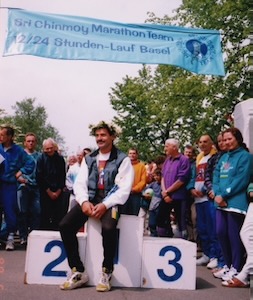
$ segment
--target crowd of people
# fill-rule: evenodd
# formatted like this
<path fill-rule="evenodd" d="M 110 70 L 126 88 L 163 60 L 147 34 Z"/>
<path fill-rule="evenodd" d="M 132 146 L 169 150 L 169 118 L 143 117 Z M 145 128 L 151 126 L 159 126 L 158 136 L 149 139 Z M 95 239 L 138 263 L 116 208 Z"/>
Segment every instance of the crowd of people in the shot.
<path fill-rule="evenodd" d="M 247 260 L 247 251 L 240 235 L 252 196 L 253 159 L 244 143 L 241 132 L 235 127 L 228 128 L 219 134 L 215 142 L 209 134 L 200 136 L 195 146 L 187 145 L 181 152 L 179 140 L 171 138 L 166 140 L 164 147 L 164 155 L 159 155 L 152 161 L 145 163 L 140 160 L 138 149 L 132 146 L 126 155 L 113 144 L 117 134 L 114 127 L 102 121 L 91 129 L 91 133 L 95 138 L 98 149 L 92 152 L 88 147 L 69 157 L 67 163 L 59 152 L 53 138 L 44 139 L 42 153 L 36 151 L 36 134 L 27 132 L 24 141 L 24 148 L 14 143 L 14 128 L 7 126 L 0 126 L 0 223 L 3 217 L 6 224 L 6 251 L 15 250 L 14 235 L 18 232 L 21 244 L 26 245 L 29 232 L 33 230 L 59 230 L 64 244 L 71 273 L 67 280 L 61 286 L 62 291 L 72 289 L 85 285 L 88 281 L 88 275 L 80 258 L 76 234 L 90 217 L 100 219 L 102 226 L 103 258 L 101 277 L 95 289 L 102 292 L 111 290 L 110 282 L 114 268 L 113 261 L 117 245 L 117 232 L 116 228 L 120 214 L 134 215 L 145 218 L 144 234 L 148 234 L 154 237 L 182 238 L 196 243 L 202 254 L 196 261 L 196 265 L 206 265 L 211 271 L 213 276 L 222 280 L 222 285 L 226 287 L 247 287 L 249 284 L 244 265 Z"/>
<path fill-rule="evenodd" d="M 87 147 L 73 156 L 66 163 L 64 158 L 59 152 L 56 142 L 52 138 L 44 139 L 42 152 L 36 151 L 37 142 L 37 138 L 35 134 L 31 132 L 27 133 L 24 138 L 24 147 L 17 145 L 14 141 L 14 129 L 9 126 L 0 126 L 0 218 L 1 238 L 6 240 L 6 250 L 11 251 L 15 249 L 15 244 L 14 235 L 18 233 L 21 245 L 26 246 L 29 232 L 33 230 L 59 230 L 59 223 L 63 217 L 67 212 L 72 201 L 71 195 L 73 191 L 73 182 L 75 178 L 82 159 L 86 154 L 92 151 Z M 1 227 L 5 224 L 5 228 Z"/>

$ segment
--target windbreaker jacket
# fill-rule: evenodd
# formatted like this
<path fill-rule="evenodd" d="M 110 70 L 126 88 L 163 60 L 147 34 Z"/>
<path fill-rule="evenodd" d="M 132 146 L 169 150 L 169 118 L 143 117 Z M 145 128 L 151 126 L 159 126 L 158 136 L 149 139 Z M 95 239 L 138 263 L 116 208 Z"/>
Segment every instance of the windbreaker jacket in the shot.
<path fill-rule="evenodd" d="M 1 165 L 0 172 L 0 181 L 7 183 L 17 183 L 17 180 L 15 176 L 18 171 L 21 171 L 23 175 L 24 174 L 28 175 L 32 173 L 35 167 L 35 164 L 33 159 L 27 154 L 23 148 L 18 145 L 14 143 L 7 151 L 4 151 L 2 144 L 0 144 L 0 153 L 4 158 L 4 160 Z"/>
<path fill-rule="evenodd" d="M 250 181 L 251 170 L 252 166 L 252 155 L 241 147 L 240 147 L 232 151 L 230 151 L 223 154 L 218 163 L 214 171 L 213 182 L 213 188 L 215 195 L 220 195 L 227 203 L 227 208 L 222 208 L 222 209 L 236 212 L 246 214 L 248 206 L 246 191 Z"/>
<path fill-rule="evenodd" d="M 63 157 L 56 152 L 55 152 L 53 156 L 48 156 L 47 154 L 43 153 L 40 155 L 37 161 L 36 176 L 37 182 L 39 186 L 39 187 L 42 191 L 46 191 L 48 188 L 52 191 L 57 191 L 58 189 L 62 189 L 61 190 L 65 187 L 66 173 L 65 162 Z"/>

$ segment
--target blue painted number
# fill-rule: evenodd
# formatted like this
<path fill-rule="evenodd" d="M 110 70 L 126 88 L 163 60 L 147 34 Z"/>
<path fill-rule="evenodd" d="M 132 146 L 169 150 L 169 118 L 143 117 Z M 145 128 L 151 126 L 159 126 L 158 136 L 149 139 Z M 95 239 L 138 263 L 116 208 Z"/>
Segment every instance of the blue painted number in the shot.
<path fill-rule="evenodd" d="M 66 277 L 66 271 L 54 271 L 53 268 L 61 263 L 66 258 L 66 254 L 62 241 L 54 240 L 52 241 L 50 241 L 45 247 L 44 252 L 51 252 L 52 248 L 55 247 L 59 247 L 61 250 L 61 252 L 58 258 L 57 258 L 48 264 L 44 269 L 42 274 L 43 276 Z"/>
<path fill-rule="evenodd" d="M 157 271 L 158 275 L 162 280 L 170 282 L 178 280 L 182 275 L 183 271 L 183 269 L 181 265 L 177 262 L 180 260 L 182 255 L 179 249 L 173 246 L 167 246 L 163 248 L 160 251 L 159 255 L 161 256 L 165 256 L 166 253 L 170 251 L 172 251 L 175 255 L 174 259 L 168 261 L 168 265 L 172 265 L 175 269 L 175 273 L 173 275 L 169 276 L 164 273 L 163 269 L 158 269 Z"/>

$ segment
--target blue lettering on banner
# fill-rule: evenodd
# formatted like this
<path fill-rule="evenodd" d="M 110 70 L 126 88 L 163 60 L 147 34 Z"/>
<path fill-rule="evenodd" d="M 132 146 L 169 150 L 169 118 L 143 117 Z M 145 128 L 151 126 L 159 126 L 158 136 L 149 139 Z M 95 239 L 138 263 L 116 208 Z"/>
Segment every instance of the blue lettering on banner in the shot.
<path fill-rule="evenodd" d="M 95 19 L 84 17 L 38 13 L 17 9 L 9 9 L 8 26 L 8 34 L 5 43 L 4 56 L 15 55 L 31 55 L 56 59 L 81 60 L 90 60 L 147 64 L 164 64 L 177 66 L 198 74 L 215 75 L 224 76 L 225 74 L 221 48 L 220 35 L 219 31 L 153 24 L 127 24 Z"/>
<path fill-rule="evenodd" d="M 159 255 L 164 257 L 167 252 L 173 252 L 175 256 L 174 259 L 168 261 L 168 265 L 173 266 L 175 269 L 175 271 L 173 275 L 166 275 L 163 269 L 158 269 L 157 271 L 158 275 L 163 281 L 172 282 L 177 280 L 181 277 L 183 273 L 183 269 L 181 264 L 178 263 L 181 258 L 182 255 L 180 250 L 177 248 L 173 246 L 167 246 L 163 248 L 160 251 Z"/>
<path fill-rule="evenodd" d="M 68 39 L 56 38 L 54 41 L 54 45 L 58 47 L 81 48 L 99 49 L 103 50 L 104 49 L 104 45 L 102 44 L 91 42 L 90 40 L 84 41 L 86 42 L 81 42 L 69 40 Z"/>
<path fill-rule="evenodd" d="M 158 54 L 165 54 L 169 55 L 170 53 L 170 51 L 169 47 L 163 48 L 155 48 L 144 46 L 140 46 L 140 49 L 141 53 L 145 53 Z"/>
<path fill-rule="evenodd" d="M 53 247 L 59 247 L 61 251 L 61 252 L 58 258 L 57 258 L 48 264 L 44 269 L 42 273 L 42 276 L 64 277 L 68 276 L 66 271 L 56 271 L 52 269 L 62 262 L 66 259 L 66 254 L 64 246 L 62 241 L 56 240 L 52 240 L 54 241 L 50 241 L 45 247 L 45 252 L 50 253 Z"/>

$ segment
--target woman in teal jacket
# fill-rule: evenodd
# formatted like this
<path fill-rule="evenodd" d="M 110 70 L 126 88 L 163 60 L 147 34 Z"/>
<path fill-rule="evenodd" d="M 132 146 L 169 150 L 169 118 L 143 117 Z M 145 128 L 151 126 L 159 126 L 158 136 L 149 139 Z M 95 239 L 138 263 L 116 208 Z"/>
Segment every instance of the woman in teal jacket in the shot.
<path fill-rule="evenodd" d="M 251 168 L 252 158 L 243 141 L 242 133 L 236 128 L 228 128 L 223 133 L 224 142 L 228 151 L 220 159 L 214 171 L 213 184 L 213 188 L 215 196 L 214 200 L 217 206 L 216 215 L 216 226 L 217 234 L 222 250 L 223 256 L 225 261 L 225 265 L 220 273 L 220 278 L 224 281 L 230 280 L 241 270 L 243 263 L 243 258 L 245 251 L 240 236 L 240 231 L 246 215 L 248 207 L 247 195 L 246 194 L 247 187 L 250 181 Z"/>

